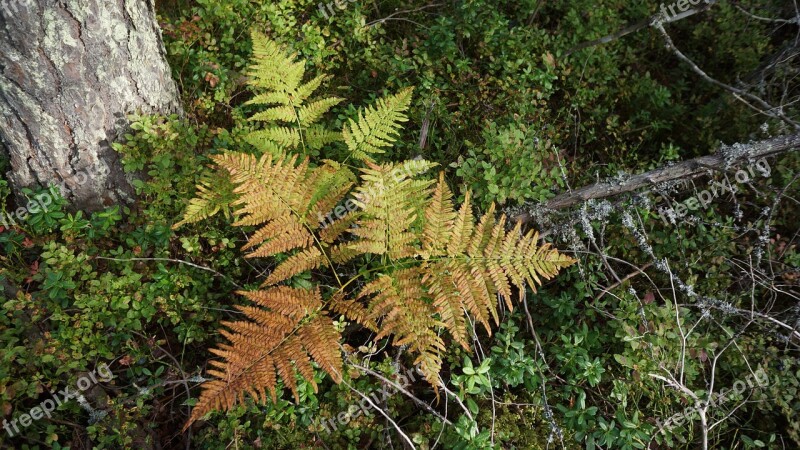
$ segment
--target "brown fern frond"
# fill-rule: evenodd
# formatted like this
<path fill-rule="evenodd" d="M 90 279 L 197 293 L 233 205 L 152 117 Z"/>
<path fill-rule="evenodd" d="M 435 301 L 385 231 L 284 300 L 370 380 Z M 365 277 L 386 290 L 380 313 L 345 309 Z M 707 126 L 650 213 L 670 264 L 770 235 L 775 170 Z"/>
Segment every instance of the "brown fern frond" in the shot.
<path fill-rule="evenodd" d="M 428 293 L 433 299 L 432 305 L 445 327 L 457 343 L 467 350 L 471 348 L 468 342 L 468 331 L 466 317 L 467 312 L 464 308 L 454 277 L 444 266 L 433 262 L 433 265 L 425 267 L 422 283 L 427 289 Z"/>
<path fill-rule="evenodd" d="M 342 234 L 348 230 L 357 218 L 356 214 L 348 214 L 341 218 L 338 219 L 321 230 L 319 234 L 321 241 L 330 244 L 337 240 Z"/>
<path fill-rule="evenodd" d="M 434 318 L 435 310 L 427 299 L 427 295 L 420 282 L 424 272 L 420 266 L 394 271 L 391 276 L 384 275 L 365 286 L 357 298 L 372 297 L 368 307 L 367 323 L 380 323 L 375 341 L 391 335 L 396 346 L 407 346 L 411 353 L 417 355 L 414 364 L 418 366 L 422 374 L 434 387 L 438 385 L 437 381 L 441 367 L 441 356 L 445 349 L 444 341 L 435 331 L 444 324 Z"/>
<path fill-rule="evenodd" d="M 339 347 L 340 336 L 333 323 L 321 310 L 322 302 L 319 291 L 278 287 L 270 290 L 244 294 L 258 303 L 261 307 L 241 307 L 248 320 L 228 323 L 222 333 L 230 343 L 221 345 L 212 351 L 224 361 L 213 361 L 214 370 L 209 370 L 209 374 L 218 378 L 203 384 L 203 391 L 184 430 L 210 411 L 230 409 L 237 401 L 243 401 L 245 392 L 258 401 L 263 402 L 267 400 L 267 392 L 274 402 L 277 396 L 276 388 L 278 379 L 282 379 L 298 400 L 296 376 L 298 374 L 315 388 L 313 361 L 336 382 L 340 382 L 343 364 Z M 312 318 L 307 320 L 309 313 Z"/>
<path fill-rule="evenodd" d="M 343 316 L 348 319 L 365 326 L 369 329 L 373 330 L 377 328 L 377 325 L 373 322 L 367 319 L 368 315 L 368 312 L 364 305 L 358 300 L 347 299 L 340 291 L 331 297 L 329 305 L 331 310 L 332 311 Z"/>
<path fill-rule="evenodd" d="M 314 296 L 309 296 L 305 290 L 296 289 L 286 286 L 276 286 L 268 290 L 256 291 L 237 291 L 236 293 L 245 297 L 262 307 L 266 308 L 277 313 L 288 316 L 294 320 L 298 320 L 310 314 L 319 307 L 318 299 Z"/>
<path fill-rule="evenodd" d="M 298 248 L 306 248 L 314 243 L 313 237 L 307 229 L 296 224 L 292 224 L 292 226 L 281 230 L 281 234 L 270 240 L 262 244 L 255 250 L 244 256 L 247 258 L 262 257 L 266 257 L 289 251 Z"/>
<path fill-rule="evenodd" d="M 313 246 L 291 256 L 275 268 L 262 285 L 263 286 L 273 285 L 306 271 L 318 268 L 326 262 L 325 256 L 318 247 Z"/>

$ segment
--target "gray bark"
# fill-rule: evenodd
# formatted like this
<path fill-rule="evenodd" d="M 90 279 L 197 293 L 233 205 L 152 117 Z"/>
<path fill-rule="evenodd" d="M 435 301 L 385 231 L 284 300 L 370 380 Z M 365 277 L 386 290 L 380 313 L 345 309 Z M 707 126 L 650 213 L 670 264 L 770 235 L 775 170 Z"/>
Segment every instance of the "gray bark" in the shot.
<path fill-rule="evenodd" d="M 541 209 L 553 211 L 567 209 L 592 199 L 598 199 L 616 196 L 676 180 L 691 179 L 706 174 L 710 170 L 720 171 L 742 162 L 775 155 L 795 150 L 800 149 L 800 134 L 793 134 L 746 144 L 735 144 L 731 146 L 722 146 L 715 154 L 699 157 L 632 176 L 623 181 L 601 182 L 558 195 L 541 205 Z M 514 220 L 525 223 L 533 220 L 533 216 L 526 211 L 512 216 Z M 524 210 L 532 205 L 527 205 L 520 208 Z"/>
<path fill-rule="evenodd" d="M 128 126 L 127 115 L 133 113 L 173 113 L 181 111 L 179 95 L 166 60 L 152 0 L 0 0 L 0 139 L 12 164 L 8 177 L 17 193 L 22 187 L 60 185 L 63 196 L 77 208 L 94 210 L 132 199 L 133 191 L 110 144 Z"/>

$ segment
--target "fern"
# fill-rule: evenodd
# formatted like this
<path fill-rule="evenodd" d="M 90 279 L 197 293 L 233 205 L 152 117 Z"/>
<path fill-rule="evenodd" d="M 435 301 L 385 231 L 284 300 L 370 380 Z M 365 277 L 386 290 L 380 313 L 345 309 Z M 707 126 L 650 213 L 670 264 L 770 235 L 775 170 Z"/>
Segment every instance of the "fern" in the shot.
<path fill-rule="evenodd" d="M 266 291 L 240 292 L 260 307 L 237 306 L 249 320 L 223 323 L 228 329 L 221 332 L 231 342 L 212 351 L 225 360 L 225 364 L 212 360 L 215 369 L 209 370 L 209 374 L 218 378 L 204 384 L 204 389 L 185 429 L 193 422 L 213 410 L 230 408 L 247 393 L 262 401 L 267 401 L 267 392 L 273 401 L 277 399 L 276 388 L 277 380 L 281 378 L 299 402 L 296 379 L 297 373 L 317 390 L 311 361 L 315 362 L 337 382 L 341 380 L 342 360 L 340 351 L 329 343 L 339 341 L 340 337 L 332 321 L 321 308 L 322 302 L 319 292 L 285 287 L 275 287 Z"/>
<path fill-rule="evenodd" d="M 253 41 L 253 63 L 249 72 L 250 79 L 249 84 L 254 90 L 262 92 L 246 103 L 268 107 L 250 117 L 251 121 L 266 122 L 265 128 L 252 132 L 245 136 L 245 140 L 262 152 L 277 156 L 284 152 L 302 148 L 306 150 L 317 150 L 330 143 L 341 140 L 341 135 L 315 124 L 334 106 L 341 102 L 342 98 L 330 97 L 310 101 L 311 96 L 320 86 L 326 77 L 322 74 L 303 84 L 306 69 L 303 62 L 296 61 L 296 54 L 285 51 L 280 45 L 257 32 L 253 32 L 251 36 Z"/>
<path fill-rule="evenodd" d="M 375 106 L 361 109 L 358 122 L 352 120 L 340 131 L 332 130 L 317 122 L 333 107 L 341 102 L 341 98 L 329 97 L 312 100 L 312 96 L 327 77 L 320 74 L 304 84 L 305 64 L 296 60 L 297 55 L 286 51 L 278 44 L 258 32 L 252 32 L 253 50 L 253 62 L 249 71 L 248 85 L 257 93 L 247 104 L 261 106 L 265 108 L 249 117 L 250 122 L 263 122 L 264 126 L 245 135 L 242 139 L 257 149 L 259 154 L 268 154 L 275 158 L 280 158 L 296 150 L 306 154 L 316 152 L 333 143 L 345 141 L 353 157 L 363 162 L 374 162 L 370 155 L 383 152 L 394 143 L 398 131 L 407 118 L 403 113 L 408 109 L 411 99 L 412 88 L 407 88 L 396 94 L 377 101 Z M 222 210 L 230 210 L 231 192 L 230 185 L 223 185 L 221 172 L 215 172 L 211 177 L 198 183 L 196 196 L 187 207 L 183 219 L 175 224 L 173 228 L 207 219 Z"/>
<path fill-rule="evenodd" d="M 343 130 L 343 137 L 353 157 L 360 160 L 373 162 L 373 155 L 384 153 L 386 148 L 391 147 L 395 141 L 402 123 L 409 120 L 404 113 L 410 105 L 413 88 L 406 88 L 399 93 L 377 101 L 376 106 L 364 108 L 359 112 L 358 121 L 350 120 Z"/>
<path fill-rule="evenodd" d="M 195 223 L 213 216 L 220 211 L 224 212 L 225 217 L 230 217 L 231 213 L 230 203 L 235 199 L 233 192 L 233 184 L 227 176 L 219 170 L 205 171 L 201 173 L 199 182 L 196 187 L 197 190 L 196 197 L 190 201 L 187 207 L 182 220 L 174 224 L 172 228 L 176 229 L 187 223 Z"/>
<path fill-rule="evenodd" d="M 519 224 L 508 231 L 505 216 L 495 217 L 494 205 L 478 219 L 473 215 L 470 193 L 458 209 L 442 173 L 436 182 L 420 176 L 437 164 L 421 160 L 379 164 L 372 159 L 394 143 L 412 96 L 409 88 L 359 112 L 358 121 L 350 120 L 341 134 L 352 156 L 364 164 L 357 178 L 345 165 L 324 159 L 315 167 L 310 158 L 286 153 L 299 145 L 314 146 L 331 142 L 336 134 L 314 123 L 337 99 L 306 102 L 324 78 L 317 77 L 303 85 L 304 66 L 265 37 L 254 34 L 254 67 L 252 85 L 265 90 L 250 102 L 270 107 L 253 117 L 259 120 L 294 122 L 288 125 L 273 124 L 250 135 L 251 139 L 273 146 L 261 156 L 231 152 L 212 157 L 220 173 L 227 174 L 235 226 L 255 228 L 242 248 L 248 258 L 286 256 L 264 280 L 261 291 L 239 292 L 257 305 L 240 307 L 247 320 L 225 324 L 228 343 L 213 351 L 221 360 L 212 362 L 215 380 L 207 382 L 187 426 L 210 411 L 228 409 L 247 394 L 260 401 L 277 399 L 279 380 L 297 396 L 297 373 L 314 386 L 314 363 L 337 383 L 343 379 L 341 337 L 331 318 L 339 316 L 375 332 L 375 340 L 391 339 L 396 346 L 406 346 L 426 379 L 436 390 L 448 337 L 469 351 L 470 318 L 483 325 L 489 334 L 498 321 L 497 298 L 512 310 L 514 293 L 541 284 L 575 261 L 539 241 L 537 232 L 523 233 Z M 217 204 L 209 182 L 198 184 L 198 198 L 191 201 L 182 223 L 192 222 L 213 214 Z M 328 290 L 296 289 L 279 284 L 309 270 Z M 359 258 L 371 266 L 349 281 L 339 279 L 343 264 L 357 265 Z M 351 199 L 357 209 L 340 214 L 344 199 Z"/>
<path fill-rule="evenodd" d="M 427 181 L 414 180 L 410 175 L 426 171 L 435 165 L 426 161 L 410 161 L 399 167 L 392 164 L 376 165 L 367 162 L 368 168 L 362 170 L 362 185 L 355 190 L 355 203 L 361 210 L 357 228 L 350 230 L 358 239 L 355 243 L 349 244 L 349 248 L 360 253 L 387 254 L 391 259 L 413 256 L 415 252 L 413 244 L 417 241 L 411 227 L 418 217 L 416 211 L 424 202 L 428 193 L 426 189 L 431 183 Z"/>
<path fill-rule="evenodd" d="M 489 334 L 498 320 L 496 301 L 498 296 L 512 309 L 512 287 L 521 292 L 555 275 L 574 261 L 546 245 L 537 245 L 538 235 L 532 231 L 522 235 L 519 225 L 507 232 L 505 216 L 495 220 L 494 206 L 476 222 L 472 213 L 469 193 L 458 211 L 452 203 L 452 195 L 442 174 L 433 190 L 430 181 L 415 179 L 414 175 L 435 165 L 426 161 L 408 161 L 403 164 L 368 165 L 362 172 L 360 185 L 350 191 L 353 184 L 340 165 L 331 162 L 311 169 L 307 158 L 299 162 L 297 156 L 278 158 L 230 153 L 213 158 L 229 173 L 235 188 L 238 221 L 233 225 L 258 227 L 243 247 L 250 257 L 265 257 L 287 252 L 295 252 L 275 268 L 263 285 L 275 286 L 266 291 L 242 293 L 252 300 L 262 299 L 288 288 L 274 285 L 302 272 L 328 267 L 335 275 L 338 263 L 373 254 L 384 258 L 384 270 L 365 285 L 351 301 L 347 299 L 346 283 L 340 281 L 327 309 L 317 302 L 300 302 L 306 318 L 298 318 L 300 309 L 259 302 L 267 311 L 252 307 L 242 308 L 250 322 L 240 322 L 224 333 L 232 343 L 214 352 L 225 360 L 212 375 L 223 378 L 209 383 L 200 399 L 192 421 L 213 409 L 227 409 L 244 391 L 263 401 L 265 388 L 274 397 L 278 378 L 292 391 L 297 388 L 288 367 L 295 367 L 306 379 L 311 375 L 299 341 L 293 338 L 304 323 L 330 311 L 376 332 L 375 340 L 392 337 L 394 345 L 407 346 L 422 374 L 436 389 L 446 344 L 439 330 L 446 330 L 455 341 L 469 350 L 468 316 L 483 324 Z M 318 220 L 345 197 L 351 191 L 360 209 L 323 228 Z M 320 345 L 330 349 L 339 347 L 339 334 L 315 324 Z M 244 361 L 263 361 L 269 367 L 275 364 L 277 377 L 260 365 L 244 365 Z M 292 349 L 260 344 L 276 340 Z M 331 364 L 322 368 L 328 373 L 335 371 Z M 309 294 L 297 294 L 298 298 L 307 299 Z"/>

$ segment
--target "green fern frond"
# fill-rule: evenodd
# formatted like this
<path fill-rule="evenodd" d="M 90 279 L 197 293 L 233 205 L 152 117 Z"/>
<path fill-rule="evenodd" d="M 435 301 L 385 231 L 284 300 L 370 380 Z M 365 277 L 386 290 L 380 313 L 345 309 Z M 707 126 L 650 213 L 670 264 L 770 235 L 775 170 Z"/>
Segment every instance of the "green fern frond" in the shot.
<path fill-rule="evenodd" d="M 334 106 L 340 103 L 344 99 L 333 97 L 319 100 L 303 106 L 298 110 L 298 114 L 300 125 L 303 127 L 308 127 L 315 123 Z"/>
<path fill-rule="evenodd" d="M 296 98 L 302 101 L 308 100 L 313 93 L 317 89 L 321 86 L 322 82 L 326 80 L 327 76 L 323 75 L 319 75 L 308 82 L 297 87 L 295 94 Z"/>
<path fill-rule="evenodd" d="M 341 141 L 342 137 L 341 133 L 329 130 L 325 127 L 317 124 L 318 125 L 312 125 L 304 129 L 305 144 L 309 150 L 318 150 L 331 143 Z"/>
<path fill-rule="evenodd" d="M 234 186 L 225 174 L 217 170 L 213 171 L 204 171 L 196 187 L 197 191 L 194 198 L 191 199 L 185 210 L 182 220 L 173 225 L 172 229 L 177 229 L 186 224 L 195 223 L 215 215 L 222 210 L 227 218 L 231 216 L 230 205 L 235 200 L 234 190 Z"/>
<path fill-rule="evenodd" d="M 297 112 L 294 105 L 285 105 L 273 107 L 267 109 L 251 116 L 249 120 L 254 121 L 259 121 L 271 123 L 277 121 L 288 123 L 292 123 L 298 120 Z"/>
<path fill-rule="evenodd" d="M 259 32 L 253 31 L 251 35 L 253 46 L 253 62 L 248 73 L 250 77 L 249 85 L 288 95 L 296 92 L 305 73 L 305 63 L 296 60 L 297 53 L 288 53 L 278 44 Z"/>
<path fill-rule="evenodd" d="M 334 96 L 310 101 L 311 97 L 325 79 L 324 75 L 317 76 L 302 85 L 305 70 L 304 63 L 296 61 L 296 54 L 285 51 L 281 46 L 260 33 L 252 33 L 254 49 L 254 62 L 249 71 L 250 79 L 249 84 L 258 94 L 246 104 L 266 106 L 268 107 L 252 115 L 248 120 L 266 123 L 266 129 L 251 132 L 244 139 L 263 153 L 269 153 L 276 157 L 283 150 L 292 150 L 300 148 L 307 150 L 318 150 L 327 144 L 341 140 L 341 133 L 337 133 L 315 124 L 333 107 L 343 100 Z M 285 126 L 292 124 L 291 129 Z"/>
<path fill-rule="evenodd" d="M 259 146 L 258 141 L 274 143 L 276 148 L 295 148 L 301 143 L 301 137 L 299 131 L 293 128 L 277 126 L 273 126 L 249 133 L 245 138 L 247 141 L 255 146 Z"/>
<path fill-rule="evenodd" d="M 359 111 L 358 122 L 351 119 L 344 127 L 342 133 L 345 142 L 352 156 L 362 161 L 374 161 L 372 155 L 384 153 L 386 149 L 391 147 L 396 140 L 402 123 L 409 120 L 404 113 L 410 105 L 413 88 L 406 88 L 396 94 L 383 99 L 379 99 L 374 106 L 367 107 Z"/>

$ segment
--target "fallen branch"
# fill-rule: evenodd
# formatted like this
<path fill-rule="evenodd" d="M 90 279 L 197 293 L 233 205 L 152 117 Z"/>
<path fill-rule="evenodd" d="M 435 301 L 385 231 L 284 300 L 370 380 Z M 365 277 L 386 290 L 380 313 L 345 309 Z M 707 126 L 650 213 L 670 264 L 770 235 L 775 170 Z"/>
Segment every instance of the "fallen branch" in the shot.
<path fill-rule="evenodd" d="M 631 24 L 616 32 L 594 40 L 584 42 L 573 47 L 566 52 L 565 57 L 574 53 L 587 48 L 611 42 L 627 35 L 656 24 L 667 24 L 679 21 L 688 17 L 698 14 L 707 10 L 718 1 L 715 0 L 696 8 L 692 8 L 669 17 L 663 10 L 638 22 Z"/>
<path fill-rule="evenodd" d="M 742 162 L 779 154 L 800 148 L 800 133 L 799 133 L 746 144 L 735 144 L 731 146 L 722 146 L 715 154 L 696 158 L 636 175 L 620 182 L 614 181 L 601 182 L 559 195 L 540 205 L 547 210 L 559 210 L 571 207 L 591 199 L 607 198 L 668 182 L 678 180 L 695 178 L 704 174 L 710 169 L 720 171 Z M 533 219 L 528 213 L 522 213 L 515 216 L 514 220 L 526 223 Z M 523 210 L 532 205 L 526 205 Z"/>

